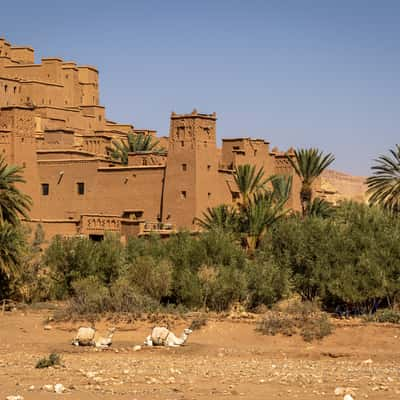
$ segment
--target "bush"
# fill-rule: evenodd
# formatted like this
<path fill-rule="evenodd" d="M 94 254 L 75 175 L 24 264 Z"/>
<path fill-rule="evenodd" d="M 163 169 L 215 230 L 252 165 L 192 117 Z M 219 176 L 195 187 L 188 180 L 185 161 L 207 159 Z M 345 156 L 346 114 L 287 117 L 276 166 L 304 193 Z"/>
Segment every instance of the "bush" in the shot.
<path fill-rule="evenodd" d="M 173 269 L 171 263 L 166 260 L 158 260 L 150 256 L 141 256 L 136 258 L 133 262 L 127 269 L 125 278 L 129 280 L 133 286 L 139 289 L 144 294 L 154 299 L 155 301 L 160 302 L 162 298 L 169 296 L 171 294 L 172 284 L 172 277 Z"/>
<path fill-rule="evenodd" d="M 48 358 L 45 357 L 39 360 L 38 361 L 35 367 L 36 368 L 41 369 L 50 367 L 58 365 L 62 366 L 63 365 L 62 362 L 61 357 L 59 354 L 55 353 L 51 353 Z"/>
<path fill-rule="evenodd" d="M 376 322 L 383 323 L 387 323 L 400 324 L 400 312 L 390 309 L 384 309 L 382 310 L 378 310 L 375 314 L 367 316 L 366 320 Z"/>
<path fill-rule="evenodd" d="M 248 306 L 250 309 L 254 309 L 261 305 L 270 306 L 285 297 L 290 292 L 289 283 L 289 272 L 284 268 L 279 268 L 273 259 L 269 256 L 265 258 L 260 255 L 252 262 L 248 262 L 246 269 L 248 284 Z"/>
<path fill-rule="evenodd" d="M 286 311 L 270 311 L 258 324 L 256 330 L 266 335 L 275 335 L 278 333 L 288 336 L 298 333 L 302 336 L 305 341 L 309 342 L 315 340 L 319 340 L 332 333 L 334 327 L 330 322 L 327 314 L 320 311 L 316 303 L 308 302 L 294 302 L 287 307 Z"/>

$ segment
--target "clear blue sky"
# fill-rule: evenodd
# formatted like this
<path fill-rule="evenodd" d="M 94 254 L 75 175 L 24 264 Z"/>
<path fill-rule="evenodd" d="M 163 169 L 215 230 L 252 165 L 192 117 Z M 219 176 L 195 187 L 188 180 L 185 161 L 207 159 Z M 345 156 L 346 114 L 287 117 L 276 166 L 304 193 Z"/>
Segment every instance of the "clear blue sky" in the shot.
<path fill-rule="evenodd" d="M 189 113 L 195 107 L 202 112 L 218 112 L 218 138 L 249 136 L 263 138 L 280 148 L 317 146 L 336 155 L 335 169 L 359 175 L 369 175 L 372 160 L 399 142 L 400 112 L 400 0 L 275 0 L 201 0 L 114 0 L 24 1 L 14 0 L 1 5 L 0 16 L 0 35 L 17 45 L 30 45 L 36 49 L 36 57 L 55 56 L 97 66 L 100 71 L 101 103 L 107 107 L 107 118 L 123 122 L 132 122 L 136 127 L 157 129 L 160 135 L 168 135 L 170 112 Z"/>

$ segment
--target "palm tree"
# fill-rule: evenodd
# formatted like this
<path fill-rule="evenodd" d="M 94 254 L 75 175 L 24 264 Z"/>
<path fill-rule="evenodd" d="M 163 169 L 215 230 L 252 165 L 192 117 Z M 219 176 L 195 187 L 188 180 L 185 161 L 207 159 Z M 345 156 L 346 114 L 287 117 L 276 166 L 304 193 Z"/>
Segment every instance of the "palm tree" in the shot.
<path fill-rule="evenodd" d="M 312 199 L 312 185 L 314 182 L 322 173 L 336 158 L 330 153 L 323 155 L 323 152 L 315 148 L 311 148 L 309 149 L 300 149 L 294 151 L 294 159 L 291 155 L 287 155 L 287 158 L 302 182 L 300 193 L 300 201 L 301 203 L 303 216 L 307 215 L 307 211 Z"/>
<path fill-rule="evenodd" d="M 2 274 L 7 278 L 15 277 L 18 273 L 21 265 L 23 251 L 25 243 L 23 235 L 20 227 L 16 227 L 7 222 L 0 225 L 0 282 Z"/>
<path fill-rule="evenodd" d="M 112 141 L 112 147 L 107 148 L 112 159 L 121 161 L 121 163 L 125 165 L 128 164 L 128 153 L 133 152 L 155 152 L 161 154 L 166 154 L 166 149 L 162 147 L 158 147 L 160 142 L 158 140 L 154 140 L 153 136 L 144 134 L 143 133 L 137 134 L 133 134 L 129 133 L 127 136 L 127 143 L 123 140 L 117 141 Z"/>
<path fill-rule="evenodd" d="M 287 200 L 288 199 L 282 199 L 277 202 L 277 195 L 272 191 L 267 191 L 255 194 L 241 213 L 241 230 L 243 239 L 247 250 L 251 253 L 256 249 L 270 228 L 290 210 L 284 210 L 284 206 Z"/>
<path fill-rule="evenodd" d="M 286 203 L 290 197 L 292 186 L 293 181 L 293 177 L 289 175 L 290 176 L 280 175 L 274 175 L 271 177 L 272 189 L 272 193 L 276 202 L 281 202 Z"/>
<path fill-rule="evenodd" d="M 203 211 L 203 219 L 198 218 L 197 221 L 199 225 L 203 228 L 207 230 L 218 230 L 234 232 L 237 227 L 238 222 L 237 211 L 233 208 L 224 204 L 211 208 L 209 206 L 204 213 Z"/>
<path fill-rule="evenodd" d="M 370 204 L 376 204 L 392 212 L 400 212 L 400 145 L 397 144 L 395 150 L 390 149 L 390 155 L 388 156 L 383 155 L 375 160 L 377 164 L 371 167 L 375 174 L 366 180 L 368 187 L 367 193 L 371 194 L 369 200 Z"/>
<path fill-rule="evenodd" d="M 335 209 L 329 201 L 316 197 L 311 202 L 308 207 L 307 214 L 307 215 L 316 217 L 325 218 L 331 217 L 335 212 Z"/>
<path fill-rule="evenodd" d="M 265 187 L 265 184 L 271 179 L 264 179 L 264 171 L 262 167 L 257 171 L 254 165 L 246 164 L 244 165 L 240 165 L 236 167 L 233 173 L 233 176 L 238 188 L 241 195 L 242 201 L 242 206 L 246 207 L 251 197 L 256 193 Z"/>
<path fill-rule="evenodd" d="M 7 165 L 3 156 L 0 156 L 0 225 L 8 223 L 14 226 L 18 225 L 20 216 L 29 219 L 28 214 L 32 202 L 30 197 L 22 193 L 15 185 L 19 183 L 25 183 L 25 181 L 21 174 L 24 168 L 12 165 Z"/>

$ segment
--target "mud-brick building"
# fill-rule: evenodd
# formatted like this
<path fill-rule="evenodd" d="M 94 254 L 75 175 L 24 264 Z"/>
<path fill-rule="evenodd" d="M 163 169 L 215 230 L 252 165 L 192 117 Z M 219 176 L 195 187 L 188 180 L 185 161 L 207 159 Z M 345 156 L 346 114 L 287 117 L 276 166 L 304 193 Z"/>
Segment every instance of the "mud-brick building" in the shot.
<path fill-rule="evenodd" d="M 246 138 L 238 139 L 223 139 L 221 149 L 216 144 L 216 114 L 203 114 L 196 111 L 180 115 L 172 112 L 169 137 L 159 138 L 168 153 L 164 155 L 153 153 L 130 153 L 127 166 L 110 159 L 107 150 L 113 140 L 126 140 L 128 134 L 143 134 L 155 136 L 156 132 L 150 129 L 136 129 L 133 125 L 117 123 L 107 120 L 104 107 L 99 104 L 98 70 L 91 66 L 81 66 L 55 58 L 45 58 L 35 65 L 33 48 L 12 46 L 4 39 L 0 39 L 0 151 L 5 155 L 7 162 L 24 166 L 26 182 L 22 189 L 32 197 L 31 224 L 42 224 L 48 238 L 58 233 L 69 236 L 86 235 L 99 240 L 107 231 L 118 232 L 125 236 L 142 234 L 152 231 L 168 234 L 176 228 L 197 229 L 194 217 L 200 217 L 205 209 L 223 203 L 234 203 L 239 197 L 232 175 L 234 166 L 247 163 L 263 166 L 267 174 L 294 174 L 284 154 L 271 150 L 264 140 Z M 290 207 L 299 208 L 298 199 L 299 181 L 295 178 Z"/>

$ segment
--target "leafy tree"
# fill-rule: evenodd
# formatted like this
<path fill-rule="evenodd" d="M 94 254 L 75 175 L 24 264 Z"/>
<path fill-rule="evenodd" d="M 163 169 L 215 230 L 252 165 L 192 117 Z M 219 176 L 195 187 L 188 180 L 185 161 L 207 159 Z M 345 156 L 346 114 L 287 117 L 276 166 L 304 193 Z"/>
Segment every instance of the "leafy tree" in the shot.
<path fill-rule="evenodd" d="M 303 216 L 307 215 L 312 199 L 312 185 L 314 182 L 331 163 L 335 160 L 334 156 L 330 153 L 323 155 L 323 152 L 315 148 L 308 149 L 300 149 L 294 151 L 294 157 L 287 155 L 288 160 L 301 180 L 302 184 L 300 192 L 300 198 Z"/>
<path fill-rule="evenodd" d="M 165 154 L 167 150 L 159 146 L 159 140 L 154 140 L 153 136 L 144 134 L 143 133 L 137 134 L 131 134 L 131 133 L 127 135 L 127 141 L 122 140 L 118 141 L 113 140 L 112 147 L 107 148 L 112 159 L 118 160 L 124 165 L 128 164 L 128 154 L 131 152 L 150 152 L 148 151 L 156 152 L 160 154 Z"/>
<path fill-rule="evenodd" d="M 29 219 L 28 214 L 32 202 L 30 197 L 22 193 L 16 186 L 17 184 L 26 182 L 25 181 L 21 174 L 24 168 L 12 165 L 8 165 L 5 161 L 4 157 L 0 155 L 0 224 L 4 224 L 6 222 L 14 226 L 18 225 L 20 216 Z"/>
<path fill-rule="evenodd" d="M 374 172 L 373 176 L 367 178 L 368 189 L 367 193 L 371 194 L 369 202 L 374 205 L 379 205 L 392 212 L 400 212 L 400 145 L 396 145 L 396 150 L 390 150 L 390 156 L 382 155 L 376 160 L 376 165 L 371 167 Z"/>

